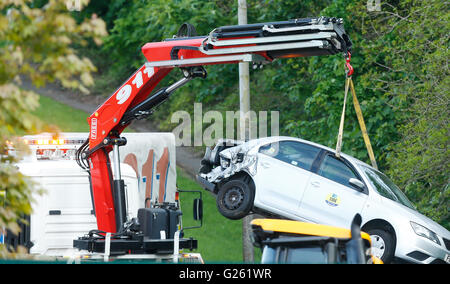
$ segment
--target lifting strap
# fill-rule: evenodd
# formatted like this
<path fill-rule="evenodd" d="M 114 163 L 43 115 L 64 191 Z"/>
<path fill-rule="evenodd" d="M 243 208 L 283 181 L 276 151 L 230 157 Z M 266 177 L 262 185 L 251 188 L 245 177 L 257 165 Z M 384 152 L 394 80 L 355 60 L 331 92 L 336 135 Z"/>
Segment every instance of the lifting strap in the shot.
<path fill-rule="evenodd" d="M 353 73 L 353 69 L 350 64 L 350 54 L 349 52 L 346 61 L 346 65 L 349 71 L 347 73 L 345 87 L 345 91 L 343 107 L 340 123 L 338 136 L 336 148 L 336 157 L 340 158 L 340 154 L 341 150 L 343 135 L 344 122 L 348 90 L 351 89 L 353 99 L 353 103 L 357 117 L 363 137 L 368 153 L 372 166 L 376 169 L 378 169 L 374 154 L 368 134 L 359 102 L 357 98 L 353 82 L 351 76 Z"/>
<path fill-rule="evenodd" d="M 341 116 L 340 124 L 339 129 L 337 142 L 336 149 L 336 157 L 340 159 L 341 145 L 342 147 L 343 132 L 345 115 L 346 105 L 347 98 L 351 77 L 347 76 L 345 86 L 345 92 L 344 99 L 343 108 Z"/>

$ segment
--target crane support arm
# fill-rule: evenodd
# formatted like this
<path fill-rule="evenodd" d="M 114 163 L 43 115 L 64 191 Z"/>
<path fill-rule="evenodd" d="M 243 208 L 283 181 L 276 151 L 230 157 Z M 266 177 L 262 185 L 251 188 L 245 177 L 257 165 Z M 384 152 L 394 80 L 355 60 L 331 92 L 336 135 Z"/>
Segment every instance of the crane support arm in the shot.
<path fill-rule="evenodd" d="M 112 94 L 87 120 L 90 126 L 89 149 L 84 152 L 84 158 L 89 160 L 89 171 L 91 175 L 91 186 L 99 230 L 114 233 L 119 231 L 125 218 L 117 209 L 120 205 L 115 199 L 115 191 L 121 191 L 115 188 L 116 181 L 120 179 L 120 171 L 112 171 L 108 153 L 118 146 L 121 132 L 135 119 L 139 119 L 151 114 L 153 108 L 166 100 L 173 91 L 196 77 L 206 77 L 204 66 L 216 64 L 232 64 L 242 62 L 253 62 L 257 64 L 265 64 L 279 58 L 331 55 L 341 53 L 347 55 L 351 48 L 351 42 L 344 30 L 342 19 L 322 17 L 275 22 L 221 27 L 215 29 L 207 36 L 176 37 L 160 42 L 147 43 L 141 49 L 147 61 Z M 181 68 L 184 77 L 172 85 L 159 90 L 150 95 L 163 78 L 167 76 L 174 68 Z"/>

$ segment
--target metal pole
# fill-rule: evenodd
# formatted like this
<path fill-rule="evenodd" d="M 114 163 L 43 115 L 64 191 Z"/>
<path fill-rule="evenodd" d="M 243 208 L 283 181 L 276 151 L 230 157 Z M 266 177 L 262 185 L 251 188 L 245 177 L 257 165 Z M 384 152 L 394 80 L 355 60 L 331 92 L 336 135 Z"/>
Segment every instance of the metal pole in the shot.
<path fill-rule="evenodd" d="M 245 140 L 249 139 L 249 122 L 246 116 L 250 110 L 250 96 L 249 73 L 249 62 L 240 62 L 239 65 L 239 71 L 240 105 L 240 138 Z M 247 5 L 246 0 L 238 0 L 238 25 L 247 25 Z"/>
<path fill-rule="evenodd" d="M 240 139 L 247 140 L 249 139 L 249 119 L 248 115 L 250 110 L 250 96 L 249 73 L 249 62 L 239 63 L 239 75 L 240 97 Z M 251 229 L 250 224 L 252 220 L 252 215 L 243 218 L 242 226 L 243 248 L 243 262 L 254 262 L 254 251 L 253 246 L 251 240 Z M 243 25 L 247 24 L 247 5 L 246 0 L 238 0 L 238 24 Z"/>
<path fill-rule="evenodd" d="M 114 164 L 113 173 L 114 177 L 113 184 L 113 193 L 114 203 L 116 218 L 116 228 L 117 232 L 122 232 L 124 223 L 126 222 L 127 217 L 126 208 L 125 191 L 125 187 L 124 180 L 121 179 L 120 161 L 119 150 L 119 141 L 115 141 L 113 144 L 113 160 Z"/>
<path fill-rule="evenodd" d="M 119 149 L 119 145 L 115 144 L 113 146 L 113 158 L 114 166 L 113 170 L 114 178 L 115 180 L 119 180 L 121 179 L 120 162 Z"/>

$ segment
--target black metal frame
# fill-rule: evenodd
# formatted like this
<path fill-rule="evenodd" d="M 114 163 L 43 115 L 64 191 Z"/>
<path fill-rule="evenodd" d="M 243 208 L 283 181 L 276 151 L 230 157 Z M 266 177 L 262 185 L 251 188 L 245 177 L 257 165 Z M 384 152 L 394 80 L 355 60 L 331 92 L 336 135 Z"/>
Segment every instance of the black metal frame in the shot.
<path fill-rule="evenodd" d="M 31 242 L 30 235 L 30 215 L 25 215 L 22 220 L 17 221 L 20 229 L 19 233 L 15 234 L 9 230 L 4 230 L 4 243 L 9 251 L 13 252 L 17 250 L 19 246 L 24 246 L 28 251 L 35 245 Z"/>
<path fill-rule="evenodd" d="M 174 239 L 150 239 L 143 237 L 135 239 L 123 238 L 116 239 L 112 238 L 110 241 L 110 255 L 139 254 L 174 254 Z M 76 240 L 74 240 L 73 247 L 93 253 L 104 253 L 105 249 L 106 239 L 100 238 L 83 237 Z M 197 240 L 190 238 L 189 239 L 183 238 L 179 240 L 179 248 L 192 250 L 197 248 Z"/>
<path fill-rule="evenodd" d="M 203 224 L 203 205 L 202 192 L 198 190 L 182 190 L 178 189 L 177 191 L 180 193 L 198 193 L 200 197 L 199 198 L 194 200 L 194 202 L 200 202 L 200 204 L 194 204 L 194 215 L 194 220 L 198 220 L 200 221 L 200 225 L 199 226 L 183 227 L 183 230 L 201 228 Z M 195 210 L 199 210 L 201 212 L 196 212 Z"/>

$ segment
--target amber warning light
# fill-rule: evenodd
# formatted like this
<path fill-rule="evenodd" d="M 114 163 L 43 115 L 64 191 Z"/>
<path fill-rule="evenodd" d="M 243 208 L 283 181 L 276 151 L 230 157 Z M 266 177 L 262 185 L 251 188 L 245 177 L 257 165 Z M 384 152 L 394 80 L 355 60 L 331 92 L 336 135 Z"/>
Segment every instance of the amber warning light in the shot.
<path fill-rule="evenodd" d="M 44 135 L 28 136 L 21 137 L 24 144 L 28 145 L 31 150 L 33 155 L 39 160 L 74 160 L 75 158 L 76 150 L 83 144 L 86 139 L 87 138 L 79 136 L 73 137 L 55 137 L 48 134 L 42 134 Z"/>

